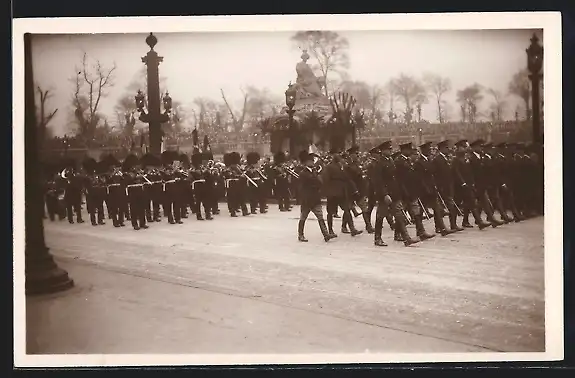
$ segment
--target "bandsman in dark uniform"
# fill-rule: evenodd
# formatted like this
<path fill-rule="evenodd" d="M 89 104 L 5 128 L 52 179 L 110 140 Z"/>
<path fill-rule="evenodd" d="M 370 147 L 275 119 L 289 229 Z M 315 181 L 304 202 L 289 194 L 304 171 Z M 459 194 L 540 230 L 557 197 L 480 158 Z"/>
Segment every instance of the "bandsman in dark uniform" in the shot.
<path fill-rule="evenodd" d="M 145 187 L 148 192 L 148 201 L 146 206 L 147 221 L 148 219 L 148 213 L 150 213 L 151 222 L 161 222 L 161 216 L 160 211 L 162 203 L 164 203 L 164 197 L 162 175 L 159 169 L 161 166 L 161 160 L 152 154 L 145 154 L 140 160 L 142 165 L 147 171 L 147 178 L 152 183 Z"/>
<path fill-rule="evenodd" d="M 241 161 L 241 157 L 239 153 L 235 152 L 232 152 L 224 155 L 224 164 L 226 165 L 226 169 L 224 177 L 226 181 L 228 208 L 231 217 L 237 217 L 237 212 L 241 209 L 243 216 L 248 216 L 249 214 L 246 203 L 245 193 L 247 186 L 247 182 L 239 165 Z"/>
<path fill-rule="evenodd" d="M 436 234 L 430 234 L 426 232 L 423 222 L 424 214 L 424 209 L 420 198 L 424 193 L 421 183 L 422 183 L 420 174 L 416 169 L 414 162 L 417 158 L 417 151 L 411 142 L 400 145 L 400 155 L 395 159 L 397 176 L 402 193 L 401 197 L 403 201 L 410 209 L 410 214 L 416 227 L 417 236 L 422 240 L 433 238 Z"/>
<path fill-rule="evenodd" d="M 125 181 L 131 218 L 130 220 L 134 230 L 147 229 L 145 209 L 147 193 L 144 188 L 145 181 L 142 174 L 139 171 L 139 159 L 133 154 L 127 156 L 122 167 L 125 173 Z"/>
<path fill-rule="evenodd" d="M 84 223 L 81 210 L 82 198 L 82 192 L 84 185 L 84 178 L 75 170 L 75 162 L 70 159 L 65 161 L 65 169 L 62 171 L 61 176 L 65 183 L 65 194 L 64 199 L 66 206 L 66 212 L 68 221 L 70 224 L 74 224 L 74 213 L 76 216 L 76 223 Z"/>
<path fill-rule="evenodd" d="M 107 183 L 102 175 L 103 164 L 99 164 L 93 158 L 86 158 L 83 164 L 85 169 L 88 174 L 88 181 L 86 189 L 86 200 L 87 210 L 90 216 L 90 221 L 93 226 L 101 225 L 105 224 L 104 217 L 105 219 L 104 210 L 104 201 L 107 196 Z"/>
<path fill-rule="evenodd" d="M 202 167 L 203 157 L 204 156 L 201 152 L 197 151 L 192 156 L 192 166 L 189 172 L 191 183 L 191 187 L 194 197 L 196 220 L 213 220 L 211 213 L 211 209 L 212 205 L 209 200 L 208 186 L 209 180 L 209 173 L 206 167 Z M 205 219 L 202 215 L 201 209 L 203 205 L 205 215 Z"/>
<path fill-rule="evenodd" d="M 381 152 L 377 146 L 369 150 L 369 154 L 368 161 L 365 163 L 367 167 L 364 167 L 367 177 L 367 206 L 367 212 L 366 217 L 370 219 L 372 218 L 372 213 L 378 202 L 375 194 L 376 192 L 372 178 L 373 177 L 371 173 L 373 170 L 375 164 L 379 164 L 379 161 Z M 393 215 L 389 211 L 386 216 L 386 219 L 392 231 L 394 230 L 394 226 Z"/>
<path fill-rule="evenodd" d="M 494 186 L 493 176 L 490 173 L 489 165 L 490 161 L 482 154 L 482 147 L 485 142 L 481 139 L 478 139 L 470 144 L 469 158 L 472 172 L 474 178 L 476 194 L 478 201 L 479 208 L 483 210 L 492 226 L 496 227 L 505 223 L 496 219 L 494 215 L 495 205 L 489 196 L 488 192 L 490 187 Z"/>
<path fill-rule="evenodd" d="M 186 174 L 190 167 L 190 159 L 185 153 L 181 153 L 178 158 L 179 164 L 178 172 L 180 176 L 179 185 L 179 191 L 181 194 L 181 203 L 180 201 L 181 209 L 181 219 L 188 219 L 188 207 L 193 213 L 196 208 L 195 201 L 195 197 L 191 187 L 191 178 Z M 195 153 L 200 153 L 199 149 L 195 149 Z"/>
<path fill-rule="evenodd" d="M 54 221 L 57 215 L 59 220 L 65 219 L 65 210 L 61 205 L 61 201 L 63 201 L 64 195 L 64 189 L 60 183 L 61 177 L 59 181 L 59 176 L 57 173 L 47 181 L 45 197 L 46 205 L 47 210 L 50 221 Z"/>
<path fill-rule="evenodd" d="M 431 148 L 432 144 L 430 141 L 419 146 L 420 152 L 419 157 L 414 164 L 416 172 L 418 173 L 420 178 L 421 192 L 420 199 L 424 206 L 432 208 L 435 227 L 435 231 L 443 236 L 446 236 L 456 231 L 448 230 L 446 227 L 443 219 L 444 215 L 444 206 L 441 200 L 436 181 L 434 170 L 433 160 Z"/>
<path fill-rule="evenodd" d="M 477 194 L 475 186 L 475 181 L 471 164 L 468 154 L 469 148 L 469 144 L 467 140 L 461 140 L 456 143 L 456 156 L 453 164 L 455 180 L 456 190 L 459 190 L 464 208 L 463 211 L 463 227 L 471 228 L 473 227 L 469 222 L 469 214 L 472 214 L 480 230 L 490 226 L 491 224 L 486 222 L 481 218 L 479 210 L 479 205 L 477 201 Z"/>
<path fill-rule="evenodd" d="M 510 223 L 512 220 L 507 213 L 507 210 L 503 204 L 502 193 L 504 189 L 504 185 L 502 176 L 504 163 L 497 157 L 493 143 L 486 143 L 480 147 L 479 152 L 483 159 L 486 172 L 486 176 L 490 179 L 488 181 L 487 194 L 490 199 L 493 206 L 494 210 L 498 211 L 504 223 Z"/>
<path fill-rule="evenodd" d="M 181 192 L 180 177 L 174 165 L 176 158 L 172 151 L 164 151 L 162 154 L 162 162 L 164 166 L 162 181 L 165 183 L 164 190 L 164 216 L 167 216 L 169 224 L 183 224 L 181 217 L 182 213 L 182 205 L 183 195 Z"/>
<path fill-rule="evenodd" d="M 273 188 L 274 195 L 278 203 L 279 210 L 282 212 L 291 211 L 291 206 L 289 174 L 284 166 L 286 159 L 285 153 L 281 151 L 275 154 L 272 168 Z"/>
<path fill-rule="evenodd" d="M 327 242 L 335 237 L 329 233 L 323 215 L 323 211 L 321 201 L 322 180 L 319 172 L 314 167 L 314 159 L 317 155 L 308 153 L 307 151 L 302 151 L 299 155 L 299 159 L 303 167 L 299 172 L 300 196 L 301 203 L 300 208 L 300 218 L 298 224 L 298 240 L 301 242 L 308 242 L 304 235 L 305 223 L 311 211 L 316 217 L 325 242 Z"/>
<path fill-rule="evenodd" d="M 346 174 L 350 177 L 352 185 L 350 187 L 350 191 L 352 194 L 350 199 L 351 201 L 350 208 L 353 204 L 357 204 L 361 211 L 365 224 L 367 232 L 371 234 L 375 232 L 371 223 L 371 213 L 368 213 L 368 205 L 367 201 L 368 193 L 368 182 L 367 175 L 362 166 L 358 154 L 359 150 L 359 146 L 353 146 L 346 151 L 348 155 L 348 161 L 345 166 Z M 342 233 L 349 233 L 347 226 L 347 222 L 342 221 Z"/>
<path fill-rule="evenodd" d="M 264 179 L 257 166 L 260 160 L 260 155 L 256 152 L 249 152 L 246 157 L 247 167 L 246 165 L 245 177 L 247 186 L 246 191 L 248 201 L 250 205 L 250 210 L 251 214 L 257 214 L 257 210 L 259 206 L 260 213 L 266 213 L 266 207 L 265 194 L 266 196 L 265 180 L 267 176 Z"/>
<path fill-rule="evenodd" d="M 462 231 L 465 229 L 457 225 L 457 215 L 463 215 L 455 202 L 455 187 L 456 179 L 453 165 L 454 163 L 454 157 L 451 152 L 450 141 L 447 140 L 437 143 L 437 154 L 433 157 L 432 162 L 434 175 L 438 190 L 438 195 L 445 204 L 443 205 L 447 208 L 450 227 L 450 231 Z"/>
<path fill-rule="evenodd" d="M 413 238 L 409 235 L 406 225 L 407 220 L 403 212 L 403 206 L 401 201 L 402 193 L 396 174 L 396 165 L 391 157 L 392 151 L 392 145 L 391 141 L 385 141 L 376 148 L 380 152 L 380 156 L 376 164 L 373 164 L 370 175 L 375 192 L 375 196 L 377 203 L 374 244 L 377 246 L 388 246 L 382 239 L 382 235 L 383 221 L 390 212 L 394 217 L 394 239 L 398 241 L 403 240 L 405 247 L 420 242 L 419 238 Z"/>
<path fill-rule="evenodd" d="M 120 164 L 112 155 L 108 155 L 104 160 L 106 167 L 112 170 L 112 172 L 109 178 L 108 187 L 108 202 L 107 206 L 109 206 L 108 211 L 112 216 L 112 222 L 115 227 L 121 227 L 125 226 L 124 219 L 125 221 L 125 215 L 124 211 L 125 207 L 124 202 L 126 199 L 126 190 L 124 183 L 123 173 L 119 165 Z"/>
<path fill-rule="evenodd" d="M 324 191 L 327 202 L 327 224 L 330 235 L 337 236 L 333 230 L 333 220 L 338 208 L 342 208 L 343 216 L 342 220 L 344 224 L 348 225 L 351 232 L 351 236 L 355 236 L 360 234 L 364 231 L 357 230 L 354 225 L 354 221 L 351 214 L 350 203 L 351 195 L 350 188 L 353 184 L 344 167 L 344 161 L 340 154 L 336 151 L 332 151 L 332 160 L 322 171 L 322 178 Z"/>

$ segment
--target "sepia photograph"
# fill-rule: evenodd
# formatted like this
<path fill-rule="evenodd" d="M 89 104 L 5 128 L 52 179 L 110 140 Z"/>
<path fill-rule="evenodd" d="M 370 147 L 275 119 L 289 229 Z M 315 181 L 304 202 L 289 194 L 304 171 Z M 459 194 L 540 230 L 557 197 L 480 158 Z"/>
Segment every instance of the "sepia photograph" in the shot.
<path fill-rule="evenodd" d="M 24 366 L 78 366 L 155 364 L 318 363 L 542 360 L 563 358 L 561 103 L 561 15 L 525 12 L 504 14 L 264 16 L 14 20 L 14 239 L 15 363 Z"/>

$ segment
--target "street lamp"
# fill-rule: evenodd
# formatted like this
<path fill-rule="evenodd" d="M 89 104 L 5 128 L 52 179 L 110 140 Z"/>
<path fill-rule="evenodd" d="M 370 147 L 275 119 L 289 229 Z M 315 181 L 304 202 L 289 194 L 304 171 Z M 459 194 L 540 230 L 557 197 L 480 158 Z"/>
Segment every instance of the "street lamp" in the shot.
<path fill-rule="evenodd" d="M 142 57 L 142 61 L 147 67 L 148 107 L 144 111 L 145 103 L 145 97 L 140 89 L 135 97 L 137 109 L 140 113 L 139 119 L 143 122 L 149 124 L 150 144 L 151 153 L 157 156 L 161 154 L 161 148 L 163 133 L 161 129 L 161 124 L 169 120 L 168 114 L 171 109 L 172 101 L 167 92 L 163 99 L 164 105 L 164 113 L 160 113 L 160 99 L 159 76 L 158 66 L 163 61 L 163 57 L 158 55 L 154 48 L 157 43 L 157 38 L 151 33 L 145 40 L 150 49 L 146 56 Z"/>
<path fill-rule="evenodd" d="M 527 67 L 530 74 L 529 75 L 532 85 L 532 121 L 533 143 L 537 145 L 541 144 L 542 135 L 541 131 L 540 112 L 540 83 L 543 76 L 542 72 L 541 72 L 543 64 L 543 48 L 539 43 L 538 37 L 534 34 L 531 39 L 531 43 L 528 49 L 526 49 L 527 57 Z"/>
<path fill-rule="evenodd" d="M 297 91 L 294 86 L 290 81 L 288 88 L 285 93 L 285 97 L 286 105 L 288 108 L 287 112 L 289 119 L 288 130 L 289 138 L 289 151 L 291 156 L 293 157 L 297 156 L 295 142 L 295 138 L 294 121 L 293 117 L 295 112 L 294 108 L 296 101 L 296 97 Z"/>

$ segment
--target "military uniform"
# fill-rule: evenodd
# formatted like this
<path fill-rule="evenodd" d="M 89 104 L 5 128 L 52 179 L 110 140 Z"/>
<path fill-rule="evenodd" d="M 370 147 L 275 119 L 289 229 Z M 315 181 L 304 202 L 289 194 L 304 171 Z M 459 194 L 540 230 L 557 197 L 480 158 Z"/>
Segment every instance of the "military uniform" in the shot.
<path fill-rule="evenodd" d="M 362 169 L 357 158 L 357 153 L 359 149 L 356 145 L 347 150 L 349 156 L 349 161 L 344 168 L 351 181 L 350 190 L 351 195 L 350 202 L 350 208 L 353 204 L 357 204 L 361 210 L 361 214 L 364 220 L 367 232 L 371 234 L 375 232 L 371 223 L 371 212 L 368 212 L 368 204 L 367 200 L 369 187 L 369 182 Z M 342 232 L 348 234 L 346 222 L 342 221 Z"/>
<path fill-rule="evenodd" d="M 411 159 L 415 155 L 416 151 L 411 143 L 400 145 L 401 151 L 395 162 L 396 166 L 397 178 L 401 187 L 402 193 L 401 197 L 404 203 L 408 205 L 412 219 L 416 227 L 417 236 L 422 240 L 430 239 L 436 235 L 426 232 L 423 224 L 424 210 L 420 198 L 425 194 L 423 190 L 421 174 L 416 169 L 415 165 Z"/>
<path fill-rule="evenodd" d="M 420 181 L 420 199 L 423 205 L 432 208 L 435 228 L 435 231 L 443 236 L 451 234 L 452 230 L 447 230 L 443 219 L 444 215 L 444 208 L 442 203 L 441 203 L 435 178 L 433 163 L 431 156 L 431 141 L 420 146 L 419 146 L 421 154 L 414 164 L 415 171 L 418 173 Z"/>
<path fill-rule="evenodd" d="M 333 230 L 333 222 L 334 216 L 340 207 L 343 211 L 343 216 L 342 221 L 349 226 L 352 236 L 360 235 L 362 231 L 355 229 L 353 218 L 351 215 L 350 200 L 352 194 L 350 188 L 353 184 L 343 165 L 343 159 L 333 150 L 334 155 L 332 161 L 322 171 L 322 177 L 324 193 L 327 200 L 327 224 L 330 235 L 336 235 Z"/>
<path fill-rule="evenodd" d="M 467 140 L 462 140 L 456 143 L 458 150 L 455 158 L 453 167 L 454 171 L 455 181 L 456 188 L 460 191 L 460 195 L 464 206 L 463 221 L 463 227 L 472 227 L 469 222 L 468 218 L 470 213 L 473 215 L 476 223 L 480 229 L 490 226 L 490 223 L 487 223 L 481 219 L 478 202 L 477 201 L 477 194 L 475 186 L 475 179 L 473 175 L 473 170 L 467 152 L 469 146 Z"/>
<path fill-rule="evenodd" d="M 196 220 L 212 220 L 211 209 L 212 204 L 210 202 L 208 197 L 209 189 L 207 176 L 210 174 L 202 167 L 202 163 L 203 157 L 201 152 L 197 152 L 192 155 L 192 167 L 189 172 L 190 180 L 191 178 L 191 189 L 193 193 L 195 207 L 193 210 L 196 215 Z M 205 219 L 202 215 L 201 209 L 203 205 L 205 215 Z"/>
<path fill-rule="evenodd" d="M 250 178 L 250 180 L 246 179 L 247 188 L 246 189 L 248 201 L 250 205 L 250 210 L 251 214 L 256 214 L 258 206 L 261 213 L 266 213 L 266 201 L 265 197 L 266 193 L 265 180 L 258 171 L 257 165 L 260 159 L 260 155 L 256 152 L 249 152 L 246 157 L 247 165 L 245 175 Z"/>
<path fill-rule="evenodd" d="M 452 155 L 449 152 L 449 141 L 443 141 L 438 144 L 438 153 L 431 159 L 435 181 L 438 191 L 438 195 L 443 202 L 448 211 L 450 227 L 450 231 L 463 231 L 463 229 L 457 225 L 457 216 L 459 213 L 459 209 L 454 200 L 455 192 L 455 177 L 453 165 L 454 160 Z"/>
<path fill-rule="evenodd" d="M 313 160 L 315 155 L 302 151 L 299 155 L 301 163 L 305 165 L 299 172 L 300 194 L 301 194 L 300 217 L 298 224 L 298 240 L 301 242 L 308 242 L 304 235 L 305 223 L 310 212 L 314 214 L 318 221 L 319 226 L 325 241 L 327 242 L 335 237 L 328 231 L 323 215 L 323 211 L 321 203 L 321 194 L 322 184 L 321 177 L 318 171 L 313 168 Z"/>
<path fill-rule="evenodd" d="M 270 175 L 273 180 L 273 189 L 274 195 L 278 203 L 279 210 L 282 212 L 291 211 L 290 184 L 289 179 L 290 175 L 283 166 L 285 162 L 285 155 L 283 152 L 279 152 L 274 155 L 274 164 L 271 171 L 273 173 Z"/>
<path fill-rule="evenodd" d="M 390 213 L 394 216 L 395 220 L 394 225 L 395 240 L 403 240 L 405 247 L 420 242 L 420 238 L 411 238 L 407 230 L 406 225 L 407 220 L 403 211 L 403 206 L 401 201 L 402 193 L 396 174 L 396 167 L 394 162 L 390 155 L 391 151 L 391 141 L 386 141 L 377 147 L 377 150 L 381 151 L 381 155 L 376 164 L 372 165 L 371 178 L 374 186 L 377 202 L 377 206 L 375 228 L 375 237 L 374 244 L 377 246 L 388 246 L 381 239 L 382 235 L 383 219 Z"/>

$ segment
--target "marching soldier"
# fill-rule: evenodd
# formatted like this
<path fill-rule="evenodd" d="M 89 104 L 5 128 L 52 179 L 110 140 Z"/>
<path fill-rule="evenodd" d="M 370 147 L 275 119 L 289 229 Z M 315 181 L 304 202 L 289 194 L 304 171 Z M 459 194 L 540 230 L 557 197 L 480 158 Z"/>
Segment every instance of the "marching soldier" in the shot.
<path fill-rule="evenodd" d="M 65 215 L 60 204 L 61 200 L 64 196 L 64 190 L 59 183 L 58 176 L 56 173 L 53 178 L 49 179 L 47 183 L 45 196 L 46 200 L 46 206 L 48 214 L 50 221 L 54 221 L 57 214 L 59 220 L 65 219 Z"/>
<path fill-rule="evenodd" d="M 74 224 L 74 213 L 76 216 L 76 223 L 85 223 L 82 218 L 81 207 L 82 200 L 83 180 L 82 176 L 75 171 L 74 162 L 70 160 L 66 162 L 66 168 L 62 171 L 61 176 L 65 183 L 65 194 L 64 199 L 66 207 L 67 218 L 70 224 Z"/>
<path fill-rule="evenodd" d="M 89 158 L 84 161 L 84 167 L 89 175 L 86 193 L 86 200 L 87 210 L 90 216 L 90 221 L 93 226 L 104 225 L 104 201 L 107 195 L 107 188 L 105 180 L 101 175 L 102 171 L 102 164 L 97 163 L 94 159 Z"/>
<path fill-rule="evenodd" d="M 368 182 L 367 177 L 360 164 L 358 155 L 359 147 L 353 146 L 347 150 L 349 161 L 345 168 L 346 172 L 350 178 L 353 185 L 350 186 L 352 194 L 351 200 L 351 204 L 356 203 L 359 207 L 361 209 L 367 232 L 371 234 L 375 232 L 371 223 L 371 213 L 367 212 L 368 208 L 367 199 L 366 199 L 368 192 Z M 350 233 L 347 229 L 347 223 L 342 221 L 342 233 Z"/>
<path fill-rule="evenodd" d="M 335 237 L 334 235 L 329 233 L 323 216 L 323 211 L 321 203 L 321 195 L 322 183 L 320 174 L 314 167 L 314 158 L 319 156 L 314 154 L 310 154 L 306 151 L 302 151 L 299 155 L 299 159 L 304 167 L 299 173 L 300 194 L 301 192 L 300 218 L 298 224 L 298 240 L 301 242 L 308 242 L 304 235 L 305 223 L 311 211 L 316 217 L 325 242 L 327 242 Z"/>
<path fill-rule="evenodd" d="M 367 212 L 366 217 L 371 220 L 372 213 L 378 202 L 378 200 L 376 197 L 376 191 L 374 185 L 373 177 L 372 173 L 375 165 L 380 163 L 379 162 L 381 152 L 377 146 L 369 150 L 369 156 L 367 164 L 365 168 L 367 179 Z M 394 225 L 393 216 L 391 212 L 387 212 L 386 219 L 389 225 L 391 230 L 394 231 Z"/>
<path fill-rule="evenodd" d="M 423 224 L 423 213 L 425 210 L 420 199 L 423 193 L 421 186 L 421 178 L 415 167 L 413 161 L 417 156 L 417 152 L 411 142 L 400 145 L 400 153 L 396 160 L 396 168 L 397 176 L 402 192 L 402 198 L 411 210 L 410 214 L 415 225 L 417 236 L 422 240 L 426 240 L 435 237 L 435 234 L 428 234 Z"/>
<path fill-rule="evenodd" d="M 477 196 L 473 172 L 470 160 L 468 156 L 469 144 L 467 140 L 460 140 L 455 144 L 456 148 L 456 155 L 453 166 L 456 180 L 456 186 L 460 191 L 463 202 L 464 209 L 463 216 L 463 227 L 471 228 L 473 227 L 469 222 L 469 214 L 472 214 L 480 230 L 490 226 L 491 224 L 484 221 L 478 209 Z"/>
<path fill-rule="evenodd" d="M 139 164 L 138 158 L 134 155 L 128 155 L 125 160 L 123 165 L 123 169 L 125 173 L 125 179 L 131 218 L 131 222 L 134 230 L 147 229 L 145 207 L 147 194 L 144 188 L 144 183 L 145 181 L 142 174 L 138 173 L 137 165 Z"/>
<path fill-rule="evenodd" d="M 239 153 L 235 152 L 232 152 L 224 155 L 224 163 L 227 167 L 225 175 L 227 192 L 228 208 L 231 217 L 237 217 L 237 211 L 241 209 L 243 216 L 248 216 L 249 214 L 246 204 L 245 197 L 245 190 L 247 187 L 247 181 L 239 165 L 241 161 L 241 157 Z"/>
<path fill-rule="evenodd" d="M 355 236 L 360 234 L 364 231 L 357 230 L 354 225 L 354 221 L 349 207 L 351 195 L 349 187 L 353 185 L 344 168 L 343 159 L 339 153 L 332 151 L 332 160 L 322 171 L 322 179 L 324 188 L 324 192 L 327 200 L 327 224 L 330 235 L 337 236 L 333 230 L 333 220 L 338 208 L 341 208 L 343 212 L 343 222 L 348 225 L 351 232 L 351 236 Z"/>
<path fill-rule="evenodd" d="M 371 175 L 374 186 L 377 203 L 374 244 L 377 246 L 388 246 L 381 240 L 382 235 L 383 221 L 390 212 L 394 217 L 394 240 L 403 241 L 405 246 L 409 246 L 419 242 L 419 238 L 412 238 L 409 234 L 406 226 L 407 220 L 403 211 L 401 199 L 402 193 L 397 177 L 396 166 L 391 156 L 392 152 L 392 146 L 391 141 L 385 141 L 376 148 L 380 151 L 380 157 L 377 163 L 373 165 Z"/>
<path fill-rule="evenodd" d="M 436 234 L 439 233 L 443 236 L 456 232 L 446 228 L 443 218 L 444 206 L 441 201 L 434 173 L 431 149 L 432 145 L 430 141 L 419 146 L 420 152 L 419 159 L 414 163 L 415 169 L 419 174 L 421 187 L 421 194 L 420 198 L 425 207 L 432 207 Z"/>
<path fill-rule="evenodd" d="M 259 205 L 260 213 L 266 213 L 265 204 L 265 187 L 264 178 L 258 170 L 257 165 L 260 159 L 260 155 L 256 152 L 249 152 L 246 157 L 247 167 L 246 166 L 245 176 L 247 183 L 247 197 L 250 207 L 251 214 L 257 214 L 257 209 Z"/>
<path fill-rule="evenodd" d="M 173 164 L 176 160 L 172 151 L 164 151 L 162 154 L 162 162 L 164 166 L 162 181 L 165 181 L 164 212 L 164 216 L 167 216 L 169 224 L 183 224 L 181 219 L 182 211 L 182 198 L 183 196 L 180 190 L 181 187 L 179 183 L 180 178 Z"/>
<path fill-rule="evenodd" d="M 161 204 L 164 202 L 162 175 L 158 169 L 161 165 L 161 161 L 155 156 L 151 154 L 145 154 L 140 160 L 142 165 L 147 171 L 147 178 L 151 183 L 145 186 L 147 193 L 147 198 L 145 207 L 147 222 L 161 222 L 160 209 Z"/>
<path fill-rule="evenodd" d="M 290 175 L 283 166 L 286 161 L 285 153 L 281 151 L 274 155 L 274 163 L 272 171 L 273 173 L 273 188 L 274 194 L 278 203 L 279 209 L 282 212 L 291 211 L 290 186 L 289 177 Z"/>
<path fill-rule="evenodd" d="M 457 215 L 463 215 L 454 200 L 456 180 L 454 166 L 453 168 L 454 159 L 450 151 L 450 142 L 446 140 L 437 144 L 437 148 L 438 150 L 432 161 L 434 173 L 438 190 L 438 196 L 443 199 L 444 202 L 449 214 L 450 231 L 460 232 L 465 229 L 457 225 Z"/>
<path fill-rule="evenodd" d="M 504 189 L 503 187 L 502 170 L 503 166 L 501 161 L 497 158 L 493 143 L 487 143 L 479 147 L 478 152 L 481 156 L 484 162 L 484 167 L 486 171 L 486 175 L 489 179 L 488 181 L 487 194 L 491 202 L 493 209 L 498 211 L 504 223 L 509 224 L 512 220 L 507 213 L 506 207 L 504 207 L 501 193 Z"/>
<path fill-rule="evenodd" d="M 493 184 L 493 177 L 489 173 L 488 161 L 486 159 L 482 154 L 482 146 L 485 142 L 481 139 L 478 139 L 470 144 L 470 148 L 469 159 L 473 176 L 474 177 L 476 194 L 478 200 L 479 208 L 483 210 L 492 226 L 496 227 L 505 223 L 494 218 L 494 204 L 488 194 L 489 189 Z"/>
<path fill-rule="evenodd" d="M 207 176 L 210 174 L 202 167 L 203 155 L 201 152 L 197 151 L 192 155 L 192 167 L 189 172 L 189 174 L 191 181 L 191 188 L 194 198 L 193 202 L 195 207 L 193 211 L 195 212 L 197 220 L 212 220 L 211 211 L 211 204 L 208 198 L 208 192 L 209 188 L 207 184 Z M 201 207 L 203 206 L 205 214 L 205 218 L 202 216 Z"/>

